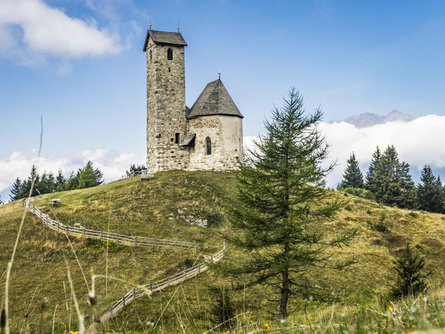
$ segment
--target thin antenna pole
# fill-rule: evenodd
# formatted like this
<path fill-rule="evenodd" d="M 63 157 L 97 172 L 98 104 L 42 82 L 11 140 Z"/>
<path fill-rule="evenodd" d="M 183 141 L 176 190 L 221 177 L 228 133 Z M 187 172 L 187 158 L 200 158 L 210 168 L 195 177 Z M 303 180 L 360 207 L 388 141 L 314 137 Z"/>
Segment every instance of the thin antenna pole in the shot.
<path fill-rule="evenodd" d="M 180 25 L 178 20 L 177 30 L 179 31 L 177 31 L 179 34 L 180 30 Z"/>
<path fill-rule="evenodd" d="M 149 29 L 150 30 L 152 30 L 152 25 L 151 20 L 150 18 Z"/>
<path fill-rule="evenodd" d="M 220 80 L 221 72 L 218 72 L 218 76 Z"/>

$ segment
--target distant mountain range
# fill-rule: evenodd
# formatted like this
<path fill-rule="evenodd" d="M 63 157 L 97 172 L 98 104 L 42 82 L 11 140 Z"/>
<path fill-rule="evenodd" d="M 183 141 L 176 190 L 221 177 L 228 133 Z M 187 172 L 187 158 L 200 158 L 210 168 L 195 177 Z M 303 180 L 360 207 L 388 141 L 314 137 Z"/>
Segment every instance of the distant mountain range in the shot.
<path fill-rule="evenodd" d="M 358 128 L 363 128 L 385 123 L 398 121 L 399 122 L 411 122 L 415 118 L 406 113 L 401 112 L 397 110 L 394 110 L 385 116 L 380 116 L 376 114 L 372 113 L 363 113 L 359 115 L 355 115 L 344 119 L 339 122 L 344 122 L 349 123 L 353 125 Z"/>

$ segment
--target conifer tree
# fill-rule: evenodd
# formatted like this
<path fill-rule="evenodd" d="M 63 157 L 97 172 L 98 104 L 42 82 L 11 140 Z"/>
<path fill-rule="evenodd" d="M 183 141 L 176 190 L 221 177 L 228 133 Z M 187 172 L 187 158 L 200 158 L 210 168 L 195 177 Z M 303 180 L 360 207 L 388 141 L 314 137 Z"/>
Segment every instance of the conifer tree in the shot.
<path fill-rule="evenodd" d="M 380 160 L 381 154 L 379 147 L 377 145 L 376 150 L 373 154 L 372 158 L 366 177 L 366 188 L 372 192 L 373 193 L 377 192 L 376 191 L 376 186 L 377 188 L 375 177 L 374 179 L 375 173 L 375 171 Z"/>
<path fill-rule="evenodd" d="M 394 205 L 403 208 L 415 208 L 417 204 L 417 196 L 415 186 L 409 171 L 409 164 L 404 162 L 400 162 L 395 147 L 390 145 L 381 156 L 374 172 L 375 172 L 372 183 L 375 190 L 374 191 L 377 201 L 387 205 Z"/>
<path fill-rule="evenodd" d="M 9 195 L 11 201 L 15 201 L 19 199 L 20 199 L 20 197 L 22 186 L 22 181 L 17 177 L 12 186 L 12 188 L 10 192 L 11 194 Z"/>
<path fill-rule="evenodd" d="M 55 187 L 56 191 L 62 191 L 64 190 L 64 186 L 66 181 L 63 175 L 62 170 L 59 169 L 55 181 Z"/>
<path fill-rule="evenodd" d="M 424 272 L 425 263 L 425 259 L 415 252 L 415 250 L 408 243 L 400 256 L 394 261 L 396 271 L 398 275 L 397 285 L 393 289 L 393 296 L 397 298 L 410 295 L 414 296 L 426 289 L 425 279 L 429 274 Z"/>
<path fill-rule="evenodd" d="M 442 185 L 440 179 L 440 177 L 436 178 L 433 174 L 431 167 L 428 165 L 423 168 L 420 179 L 421 183 L 417 187 L 417 193 L 418 197 L 419 209 L 425 210 L 427 211 L 440 213 L 443 209 L 443 200 Z"/>
<path fill-rule="evenodd" d="M 296 90 L 292 89 L 282 107 L 273 109 L 271 120 L 264 123 L 268 135 L 255 143 L 256 148 L 247 156 L 238 173 L 238 192 L 229 209 L 229 218 L 232 228 L 227 240 L 252 255 L 244 261 L 230 264 L 226 272 L 245 278 L 248 286 L 259 283 L 269 285 L 278 292 L 280 297 L 279 317 L 284 318 L 288 315 L 288 299 L 297 293 L 298 279 L 313 266 L 325 266 L 329 260 L 331 265 L 340 268 L 347 263 L 337 263 L 325 253 L 326 247 L 345 245 L 352 237 L 353 233 L 329 239 L 325 234 L 324 223 L 332 218 L 344 204 L 335 197 L 333 192 L 325 188 L 325 175 L 333 169 L 333 164 L 325 168 L 320 165 L 327 155 L 327 146 L 314 125 L 322 118 L 322 112 L 318 108 L 313 115 L 305 115 L 303 98 Z"/>
<path fill-rule="evenodd" d="M 102 179 L 102 174 L 100 170 L 98 169 L 94 169 L 93 167 L 93 163 L 89 160 L 86 165 L 83 169 L 80 169 L 77 177 L 78 181 L 78 187 L 79 189 L 91 187 L 99 185 L 103 182 Z"/>
<path fill-rule="evenodd" d="M 347 166 L 345 171 L 343 175 L 343 179 L 339 186 L 342 188 L 364 188 L 364 183 L 363 176 L 360 170 L 358 162 L 356 159 L 354 152 L 353 151 L 347 162 Z"/>

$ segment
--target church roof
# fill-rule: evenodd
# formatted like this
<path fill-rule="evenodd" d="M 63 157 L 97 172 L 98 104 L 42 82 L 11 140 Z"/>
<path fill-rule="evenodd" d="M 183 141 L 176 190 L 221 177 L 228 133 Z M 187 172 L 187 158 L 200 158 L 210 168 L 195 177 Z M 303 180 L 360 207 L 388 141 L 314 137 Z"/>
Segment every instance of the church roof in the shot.
<path fill-rule="evenodd" d="M 243 117 L 227 90 L 220 79 L 215 80 L 215 81 L 208 83 L 200 95 L 187 114 L 187 118 L 190 119 L 202 116 L 215 115 L 222 115 L 235 116 L 243 118 Z"/>
<path fill-rule="evenodd" d="M 177 46 L 187 46 L 187 44 L 182 36 L 179 32 L 169 32 L 152 30 L 148 30 L 147 33 L 143 49 L 144 53 L 147 49 L 147 47 L 150 36 L 151 37 L 154 43 L 157 44 L 161 44 Z"/>

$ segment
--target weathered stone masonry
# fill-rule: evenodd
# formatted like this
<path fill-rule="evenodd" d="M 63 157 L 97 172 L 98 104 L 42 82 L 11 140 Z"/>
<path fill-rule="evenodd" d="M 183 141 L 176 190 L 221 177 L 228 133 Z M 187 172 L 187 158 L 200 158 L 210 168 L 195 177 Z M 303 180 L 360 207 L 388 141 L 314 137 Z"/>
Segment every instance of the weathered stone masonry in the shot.
<path fill-rule="evenodd" d="M 238 161 L 243 159 L 242 124 L 242 116 L 223 84 L 219 79 L 208 84 L 190 109 L 185 106 L 185 73 L 184 48 L 187 44 L 180 33 L 175 33 L 149 30 L 144 44 L 147 60 L 147 168 L 150 173 L 168 170 L 230 170 L 236 168 Z"/>

